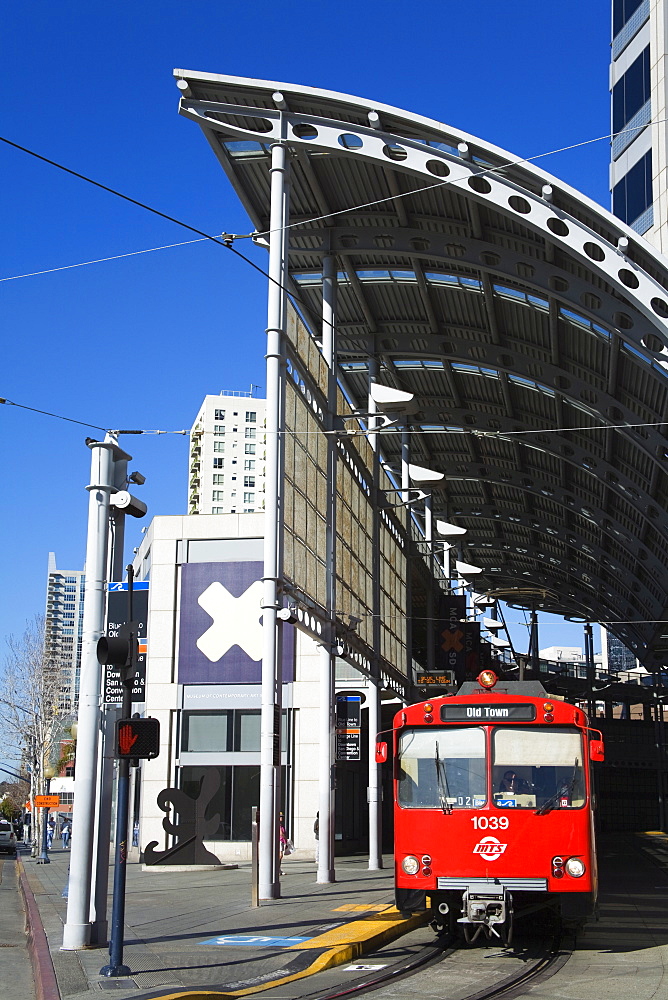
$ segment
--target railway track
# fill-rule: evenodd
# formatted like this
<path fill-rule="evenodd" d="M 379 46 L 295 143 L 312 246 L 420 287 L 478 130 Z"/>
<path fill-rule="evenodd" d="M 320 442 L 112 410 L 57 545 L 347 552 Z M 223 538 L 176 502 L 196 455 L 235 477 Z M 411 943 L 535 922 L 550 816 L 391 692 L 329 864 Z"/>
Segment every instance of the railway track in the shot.
<path fill-rule="evenodd" d="M 371 992 L 381 996 L 384 989 L 391 989 L 392 1000 L 401 1000 L 400 981 L 406 979 L 412 980 L 405 996 L 413 998 L 420 987 L 415 978 L 425 977 L 425 989 L 432 997 L 439 994 L 448 1000 L 492 1000 L 497 997 L 506 1000 L 523 996 L 527 988 L 554 975 L 565 965 L 572 954 L 575 939 L 561 931 L 538 940 L 521 936 L 515 946 L 497 949 L 486 947 L 461 947 L 436 940 L 434 944 L 415 946 L 412 954 L 344 987 L 303 993 L 298 1000 L 341 1000 Z M 481 977 L 481 954 L 488 960 Z M 507 970 L 509 961 L 516 966 L 509 975 Z M 382 959 L 384 955 L 379 951 L 372 960 Z M 481 978 L 486 980 L 481 987 Z"/>

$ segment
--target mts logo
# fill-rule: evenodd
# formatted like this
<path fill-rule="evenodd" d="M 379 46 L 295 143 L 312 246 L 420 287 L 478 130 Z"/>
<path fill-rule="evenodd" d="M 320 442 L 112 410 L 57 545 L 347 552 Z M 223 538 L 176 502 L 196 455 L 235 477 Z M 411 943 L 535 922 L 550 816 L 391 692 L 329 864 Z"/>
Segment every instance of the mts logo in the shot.
<path fill-rule="evenodd" d="M 491 861 L 495 860 L 505 852 L 507 844 L 503 844 L 493 837 L 484 837 L 473 849 L 473 853 L 478 854 L 486 860 Z"/>

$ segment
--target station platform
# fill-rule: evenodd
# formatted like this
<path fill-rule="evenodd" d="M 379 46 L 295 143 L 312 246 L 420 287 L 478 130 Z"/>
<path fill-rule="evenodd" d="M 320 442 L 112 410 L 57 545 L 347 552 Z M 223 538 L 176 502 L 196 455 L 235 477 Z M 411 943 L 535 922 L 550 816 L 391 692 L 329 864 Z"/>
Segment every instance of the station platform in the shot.
<path fill-rule="evenodd" d="M 393 859 L 387 856 L 384 870 L 369 871 L 366 858 L 336 858 L 336 883 L 318 885 L 314 863 L 284 859 L 284 875 L 281 879 L 281 898 L 251 907 L 251 866 L 203 871 L 146 870 L 140 863 L 127 865 L 124 961 L 132 975 L 113 980 L 100 976 L 100 969 L 109 962 L 107 948 L 93 948 L 78 952 L 60 951 L 67 901 L 61 896 L 67 881 L 69 851 L 50 851 L 50 865 L 39 865 L 25 854 L 21 860 L 24 882 L 32 894 L 45 931 L 55 976 L 50 995 L 75 1000 L 111 989 L 116 998 L 168 997 L 189 1000 L 218 994 L 224 996 L 270 995 L 273 989 L 281 988 L 281 995 L 300 996 L 300 981 L 318 972 L 355 963 L 361 957 L 426 924 L 424 915 L 402 918 L 393 905 Z"/>
<path fill-rule="evenodd" d="M 405 920 L 393 907 L 393 870 L 390 856 L 383 871 L 369 871 L 364 857 L 336 858 L 336 883 L 317 885 L 314 864 L 285 858 L 281 898 L 251 908 L 250 866 L 214 871 L 185 872 L 145 870 L 138 864 L 128 865 L 124 962 L 132 973 L 120 979 L 104 979 L 98 970 L 109 961 L 106 947 L 76 952 L 60 952 L 66 903 L 61 894 L 66 883 L 69 853 L 55 850 L 47 867 L 24 856 L 20 862 L 33 944 L 33 966 L 42 964 L 44 975 L 37 969 L 37 1000 L 83 1000 L 111 989 L 116 998 L 200 1000 L 217 996 L 242 997 L 257 994 L 268 1000 L 320 997 L 346 989 L 373 973 L 365 971 L 400 964 L 435 940 L 422 915 Z M 564 968 L 542 988 L 534 985 L 531 996 L 583 1000 L 632 996 L 637 1000 L 660 996 L 668 973 L 668 837 L 659 831 L 634 834 L 606 834 L 599 842 L 600 890 L 600 920 L 588 922 Z M 41 954 L 38 946 L 42 926 L 45 933 Z"/>

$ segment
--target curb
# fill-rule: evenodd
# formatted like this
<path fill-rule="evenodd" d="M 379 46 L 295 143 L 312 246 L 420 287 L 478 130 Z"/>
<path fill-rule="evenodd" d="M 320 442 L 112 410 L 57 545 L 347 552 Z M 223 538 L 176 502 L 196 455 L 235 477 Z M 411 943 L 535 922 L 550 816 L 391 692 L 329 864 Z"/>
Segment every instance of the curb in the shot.
<path fill-rule="evenodd" d="M 17 857 L 17 866 L 19 877 L 19 883 L 23 899 L 26 918 L 25 926 L 28 937 L 28 948 L 30 955 L 34 979 L 36 1000 L 61 1000 L 61 996 L 57 981 L 46 935 L 35 899 L 29 884 L 21 857 Z"/>

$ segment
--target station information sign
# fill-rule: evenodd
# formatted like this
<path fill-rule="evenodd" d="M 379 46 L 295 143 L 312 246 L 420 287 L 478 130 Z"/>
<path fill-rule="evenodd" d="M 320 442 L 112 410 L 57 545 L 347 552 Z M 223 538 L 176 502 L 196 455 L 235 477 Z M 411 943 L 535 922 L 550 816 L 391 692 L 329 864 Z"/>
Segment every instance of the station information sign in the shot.
<path fill-rule="evenodd" d="M 132 691 L 132 703 L 145 703 L 148 601 L 149 582 L 133 582 L 133 618 L 140 623 L 139 636 L 139 651 Z M 128 603 L 127 583 L 112 582 L 108 586 L 108 599 L 106 635 L 110 637 L 117 636 L 119 627 L 127 622 Z M 103 704 L 116 706 L 122 704 L 122 688 L 119 668 L 112 665 L 104 665 L 104 691 Z"/>
<path fill-rule="evenodd" d="M 455 682 L 454 671 L 447 671 L 428 672 L 424 672 L 417 674 L 416 679 L 417 686 L 424 686 L 424 687 L 437 685 L 440 687 L 451 687 Z"/>
<path fill-rule="evenodd" d="M 336 759 L 340 761 L 359 761 L 361 757 L 361 695 L 336 695 Z"/>

